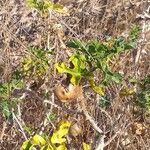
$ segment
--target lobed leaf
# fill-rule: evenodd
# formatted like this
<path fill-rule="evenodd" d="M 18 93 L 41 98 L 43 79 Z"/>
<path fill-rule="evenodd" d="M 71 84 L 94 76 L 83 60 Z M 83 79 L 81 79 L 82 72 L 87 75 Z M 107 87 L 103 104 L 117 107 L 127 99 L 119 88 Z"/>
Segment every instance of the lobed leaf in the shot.
<path fill-rule="evenodd" d="M 72 63 L 73 67 L 74 68 L 68 67 L 63 63 L 60 64 L 56 63 L 55 66 L 59 73 L 67 73 L 71 75 L 71 79 L 70 80 L 73 85 L 75 85 L 79 84 L 79 80 L 80 81 L 82 77 L 82 73 L 84 72 L 86 67 L 85 66 L 85 60 L 86 60 L 84 56 L 85 55 L 72 55 L 69 60 L 70 63 Z"/>
<path fill-rule="evenodd" d="M 29 149 L 33 148 L 33 146 L 30 141 L 31 140 L 27 140 L 24 142 L 23 143 L 20 149 L 21 150 L 31 150 Z"/>
<path fill-rule="evenodd" d="M 45 139 L 41 136 L 37 134 L 36 135 L 35 134 L 31 140 L 31 144 L 34 145 L 45 145 L 46 143 Z"/>
<path fill-rule="evenodd" d="M 85 143 L 84 141 L 82 144 L 83 148 L 83 150 L 91 150 L 90 145 Z"/>
<path fill-rule="evenodd" d="M 52 139 L 50 139 L 52 144 L 62 144 L 66 141 L 65 136 L 68 134 L 69 130 L 70 125 L 71 127 L 71 122 L 67 121 L 61 121 L 59 125 L 58 129 L 55 130 L 51 138 Z"/>

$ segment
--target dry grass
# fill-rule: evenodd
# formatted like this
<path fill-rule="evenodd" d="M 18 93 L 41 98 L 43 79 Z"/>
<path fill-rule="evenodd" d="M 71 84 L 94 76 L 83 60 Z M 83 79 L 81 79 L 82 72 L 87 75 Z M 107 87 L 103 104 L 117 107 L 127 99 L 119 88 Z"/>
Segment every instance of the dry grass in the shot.
<path fill-rule="evenodd" d="M 97 134 L 91 125 L 86 119 L 84 115 L 79 113 L 77 104 L 61 104 L 54 95 L 54 87 L 58 84 L 64 82 L 64 78 L 57 74 L 53 68 L 53 64 L 60 61 L 67 61 L 67 57 L 72 52 L 64 47 L 64 45 L 67 41 L 75 37 L 86 40 L 87 41 L 93 39 L 103 40 L 107 36 L 126 36 L 129 32 L 133 24 L 138 24 L 142 27 L 142 32 L 136 49 L 121 55 L 115 63 L 114 61 L 113 69 L 124 73 L 125 77 L 124 85 L 130 85 L 126 80 L 130 77 L 142 78 L 150 72 L 150 45 L 149 41 L 150 37 L 150 23 L 149 18 L 145 14 L 149 15 L 150 9 L 148 11 L 149 2 L 145 0 L 135 0 L 131 1 L 125 0 L 84 0 L 68 2 L 62 0 L 61 3 L 66 5 L 70 11 L 70 16 L 65 16 L 53 13 L 48 17 L 40 17 L 37 13 L 28 8 L 23 0 L 0 0 L 0 55 L 0 82 L 6 82 L 10 80 L 11 75 L 15 69 L 19 66 L 20 60 L 24 55 L 30 53 L 26 50 L 32 46 L 37 46 L 44 49 L 50 49 L 53 47 L 55 55 L 49 57 L 51 66 L 46 76 L 46 80 L 39 79 L 34 82 L 34 86 L 32 86 L 32 93 L 25 91 L 21 92 L 21 97 L 24 93 L 27 95 L 25 99 L 21 99 L 21 102 L 14 111 L 17 115 L 9 122 L 4 119 L 3 114 L 0 114 L 0 150 L 18 150 L 25 138 L 31 136 L 23 128 L 24 124 L 33 131 L 38 133 L 42 131 L 50 134 L 59 120 L 64 119 L 68 119 L 80 123 L 82 127 L 82 134 L 77 138 L 73 138 L 71 142 L 68 143 L 68 149 L 73 150 L 81 150 L 81 141 L 84 141 L 92 145 L 92 149 L 96 149 L 100 137 Z M 112 83 L 107 88 L 107 92 L 110 97 L 111 105 L 103 109 L 99 107 L 97 103 L 100 97 L 96 95 L 89 89 L 88 84 L 84 89 L 84 94 L 87 100 L 86 106 L 89 113 L 96 122 L 99 127 L 104 131 L 106 137 L 104 141 L 108 141 L 107 145 L 104 149 L 111 150 L 150 150 L 150 135 L 149 120 L 141 113 L 133 113 L 134 105 L 134 98 L 120 98 L 118 91 L 123 87 Z M 54 122 L 46 122 L 46 114 L 55 114 L 56 118 Z M 144 128 L 141 134 L 136 133 L 137 128 L 134 130 L 135 123 L 142 124 Z M 46 89 L 48 92 L 48 98 L 51 104 L 44 103 L 42 92 Z M 31 85 L 34 79 L 30 78 L 26 80 L 26 85 Z M 55 29 L 52 27 L 56 24 L 61 24 L 60 28 Z"/>

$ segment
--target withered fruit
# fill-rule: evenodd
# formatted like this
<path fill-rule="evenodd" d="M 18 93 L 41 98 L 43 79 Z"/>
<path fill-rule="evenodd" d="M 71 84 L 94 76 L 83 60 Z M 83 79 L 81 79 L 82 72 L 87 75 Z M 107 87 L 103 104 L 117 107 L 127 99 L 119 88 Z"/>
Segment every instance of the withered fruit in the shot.
<path fill-rule="evenodd" d="M 77 85 L 73 86 L 70 86 L 72 87 L 68 89 L 70 90 L 66 91 L 66 89 L 62 86 L 61 85 L 56 87 L 54 92 L 58 99 L 62 102 L 71 102 L 77 99 L 82 93 L 82 86 Z"/>

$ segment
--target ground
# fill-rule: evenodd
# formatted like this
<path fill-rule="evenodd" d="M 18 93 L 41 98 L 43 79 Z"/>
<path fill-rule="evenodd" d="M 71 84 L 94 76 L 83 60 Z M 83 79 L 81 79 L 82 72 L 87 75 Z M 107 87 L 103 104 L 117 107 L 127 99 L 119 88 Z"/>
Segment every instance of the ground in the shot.
<path fill-rule="evenodd" d="M 81 0 L 75 1 L 61 0 L 60 3 L 69 9 L 69 15 L 58 13 L 52 11 L 48 16 L 41 16 L 38 12 L 27 5 L 26 1 L 20 0 L 0 0 L 0 54 L 0 83 L 3 84 L 10 81 L 14 72 L 19 69 L 23 58 L 33 55 L 27 50 L 32 47 L 49 51 L 53 54 L 48 54 L 48 63 L 49 65 L 45 74 L 37 77 L 34 73 L 23 78 L 24 84 L 24 88 L 20 90 L 16 90 L 9 92 L 8 100 L 15 102 L 15 107 L 11 106 L 10 110 L 11 116 L 8 120 L 3 110 L 0 113 L 0 150 L 19 150 L 22 144 L 26 139 L 31 137 L 36 133 L 42 132 L 51 135 L 58 122 L 65 119 L 78 123 L 82 128 L 82 133 L 75 137 L 68 137 L 67 148 L 71 150 L 80 150 L 82 142 L 88 143 L 94 150 L 99 144 L 99 137 L 97 132 L 93 127 L 90 120 L 87 119 L 85 114 L 80 112 L 77 102 L 69 103 L 62 103 L 56 96 L 54 90 L 59 85 L 68 86 L 68 81 L 66 76 L 58 73 L 54 68 L 54 64 L 58 62 L 68 62 L 68 58 L 74 51 L 66 47 L 66 43 L 75 37 L 85 41 L 95 40 L 102 41 L 107 37 L 117 37 L 122 36 L 126 38 L 130 31 L 133 25 L 137 24 L 142 29 L 137 41 L 136 48 L 120 54 L 116 59 L 111 62 L 112 69 L 124 74 L 124 80 L 122 84 L 118 84 L 111 82 L 106 88 L 106 92 L 109 97 L 109 105 L 103 107 L 98 104 L 100 97 L 98 94 L 94 93 L 87 82 L 83 80 L 83 93 L 86 98 L 86 108 L 99 128 L 104 131 L 106 145 L 104 149 L 109 150 L 150 150 L 150 119 L 143 110 L 139 109 L 135 104 L 136 99 L 133 95 L 125 97 L 120 97 L 119 92 L 124 85 L 130 87 L 129 78 L 133 77 L 140 80 L 150 73 L 150 45 L 149 41 L 150 37 L 150 5 L 149 1 L 133 0 Z M 97 73 L 94 79 L 99 80 L 102 76 Z M 0 100 L 2 103 L 3 97 L 1 94 Z M 45 99 L 51 102 L 45 104 Z M 46 116 L 50 117 L 49 121 Z"/>

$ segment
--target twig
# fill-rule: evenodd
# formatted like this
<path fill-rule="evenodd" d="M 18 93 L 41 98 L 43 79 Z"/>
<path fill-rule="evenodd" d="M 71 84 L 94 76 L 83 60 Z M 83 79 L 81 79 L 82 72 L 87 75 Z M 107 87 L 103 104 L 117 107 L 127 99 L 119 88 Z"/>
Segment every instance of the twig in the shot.
<path fill-rule="evenodd" d="M 98 107 L 102 113 L 104 113 L 110 120 L 112 126 L 113 124 L 113 122 L 111 117 L 108 113 L 108 112 L 103 109 L 104 108 Z"/>
<path fill-rule="evenodd" d="M 104 110 L 104 109 L 99 106 L 98 105 L 97 103 L 98 110 L 99 108 L 100 110 L 100 111 L 106 115 L 110 120 L 111 121 L 111 125 L 113 125 L 113 122 L 111 117 L 108 113 L 108 112 Z M 97 101 L 98 102 L 99 98 L 100 98 L 98 94 L 97 95 L 97 99 L 96 97 Z"/>
<path fill-rule="evenodd" d="M 89 121 L 95 130 L 101 134 L 104 133 L 97 125 L 95 121 L 93 119 L 89 114 L 87 110 L 86 106 L 85 102 L 86 104 L 86 99 L 84 97 L 82 92 L 82 95 L 78 98 L 79 100 L 81 109 L 86 117 L 87 121 L 88 119 Z"/>
<path fill-rule="evenodd" d="M 21 124 L 18 119 L 14 113 L 13 111 L 12 113 L 13 117 L 19 126 L 21 130 L 21 132 L 23 135 L 25 139 L 26 141 L 27 139 L 27 137 Z"/>
<path fill-rule="evenodd" d="M 101 134 L 105 133 L 98 127 L 96 123 L 93 119 L 89 114 L 86 108 L 85 101 L 86 103 L 86 100 L 82 94 L 79 98 L 79 100 L 81 103 L 80 102 L 81 108 L 83 112 L 86 117 L 86 118 L 91 124 L 96 131 L 100 134 L 103 136 L 101 136 L 99 142 L 100 140 L 99 145 L 96 150 L 103 150 L 104 146 L 104 141 L 105 135 L 103 135 Z"/>
<path fill-rule="evenodd" d="M 3 126 L 0 137 L 0 141 L 4 140 L 3 139 L 4 134 L 5 136 L 5 130 L 7 126 L 7 123 L 5 122 L 3 122 Z"/>
<path fill-rule="evenodd" d="M 88 111 L 84 110 L 83 111 L 84 115 L 85 115 L 87 120 L 89 120 L 89 121 L 95 130 L 101 134 L 104 132 L 97 126 L 97 125 L 93 119 L 89 114 Z"/>
<path fill-rule="evenodd" d="M 100 138 L 99 144 L 98 145 L 96 149 L 94 150 L 102 150 L 108 145 L 116 138 L 120 131 L 117 131 L 108 141 L 104 143 L 104 141 L 105 135 L 101 137 Z"/>
<path fill-rule="evenodd" d="M 47 103 L 54 106 L 55 107 L 61 110 L 66 111 L 70 113 L 72 113 L 75 114 L 73 113 L 82 114 L 81 112 L 72 110 L 65 107 L 61 107 L 58 105 L 54 103 L 49 100 L 44 100 L 44 103 Z"/>
<path fill-rule="evenodd" d="M 120 132 L 121 131 L 117 131 L 106 143 L 105 141 L 104 147 L 105 147 L 111 143 L 118 135 Z"/>
<path fill-rule="evenodd" d="M 79 38 L 79 35 L 70 27 L 59 17 L 55 15 L 58 19 L 61 24 L 62 24 L 72 32 L 72 34 Z"/>
<path fill-rule="evenodd" d="M 140 15 L 143 17 L 142 29 L 142 33 L 141 34 L 142 38 L 139 42 L 141 46 L 142 41 L 143 42 L 145 42 L 145 36 L 146 22 L 146 18 L 149 17 L 150 17 L 150 16 L 147 16 L 147 12 L 149 12 L 150 7 L 150 5 L 144 13 L 144 15 Z M 135 64 L 137 64 L 139 62 L 141 51 L 142 53 L 142 49 L 140 45 L 140 49 L 139 47 L 137 53 L 135 60 Z"/>
<path fill-rule="evenodd" d="M 44 124 L 43 122 L 44 126 L 45 127 L 48 123 L 48 116 L 52 113 L 53 107 L 53 106 L 52 104 L 49 111 L 48 109 L 48 112 L 46 114 L 46 118 L 44 120 Z M 54 94 L 52 94 L 51 99 L 54 104 Z M 53 123 L 49 120 L 49 121 L 52 125 L 55 130 L 55 127 Z"/>
<path fill-rule="evenodd" d="M 108 141 L 104 143 L 104 140 L 105 136 L 102 136 L 100 139 L 100 141 L 97 148 L 94 150 L 102 150 L 108 145 L 116 138 L 120 131 L 117 131 Z"/>
<path fill-rule="evenodd" d="M 97 148 L 95 149 L 98 150 L 103 150 L 105 146 L 104 145 L 104 141 L 105 135 L 101 136 L 103 137 L 100 137 L 99 143 Z"/>

